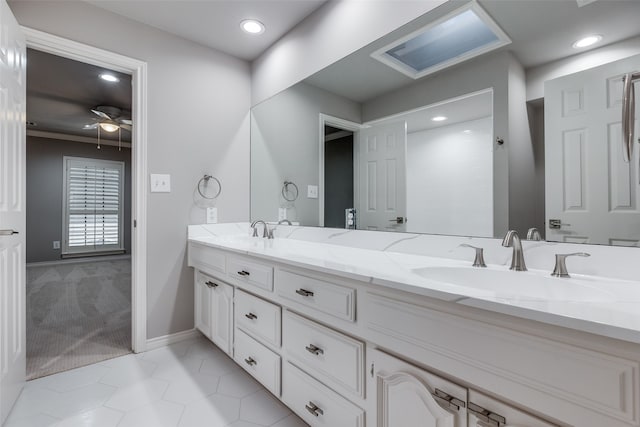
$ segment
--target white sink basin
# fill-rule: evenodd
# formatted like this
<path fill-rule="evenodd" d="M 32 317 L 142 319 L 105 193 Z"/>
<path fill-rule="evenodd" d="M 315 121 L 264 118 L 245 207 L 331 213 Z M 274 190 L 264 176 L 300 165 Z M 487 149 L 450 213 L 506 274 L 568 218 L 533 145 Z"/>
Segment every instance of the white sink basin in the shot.
<path fill-rule="evenodd" d="M 603 302 L 619 300 L 614 293 L 604 289 L 607 283 L 582 280 L 575 278 L 560 278 L 544 275 L 539 272 L 521 272 L 506 270 L 499 270 L 488 268 L 458 267 L 426 267 L 413 270 L 416 274 L 428 279 L 473 289 L 476 296 L 483 296 L 496 298 L 529 299 L 552 301 Z"/>

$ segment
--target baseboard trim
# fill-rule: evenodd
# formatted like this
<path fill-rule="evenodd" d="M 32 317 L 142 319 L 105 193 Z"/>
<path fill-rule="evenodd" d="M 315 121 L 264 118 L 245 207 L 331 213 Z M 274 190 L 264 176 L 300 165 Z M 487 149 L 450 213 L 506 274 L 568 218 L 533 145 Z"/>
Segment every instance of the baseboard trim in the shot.
<path fill-rule="evenodd" d="M 146 342 L 146 347 L 145 351 L 149 351 L 182 341 L 198 337 L 200 333 L 197 329 L 193 328 L 193 329 L 188 330 L 149 339 Z"/>
<path fill-rule="evenodd" d="M 33 262 L 25 264 L 27 268 L 32 267 L 36 267 L 53 266 L 66 264 L 89 263 L 93 262 L 110 261 L 123 260 L 127 259 L 131 259 L 131 254 L 123 254 L 121 255 L 107 255 L 87 257 L 73 258 L 69 258 L 52 261 Z"/>

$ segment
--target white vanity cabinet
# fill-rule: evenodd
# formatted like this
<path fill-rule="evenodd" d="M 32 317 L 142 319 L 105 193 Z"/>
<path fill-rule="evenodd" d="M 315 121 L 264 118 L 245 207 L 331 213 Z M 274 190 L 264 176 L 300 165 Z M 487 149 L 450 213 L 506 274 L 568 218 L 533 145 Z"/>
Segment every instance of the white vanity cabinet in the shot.
<path fill-rule="evenodd" d="M 195 309 L 194 315 L 195 327 L 226 353 L 231 355 L 233 346 L 233 298 L 234 288 L 223 282 L 197 270 L 195 275 L 194 304 Z"/>
<path fill-rule="evenodd" d="M 466 408 L 467 392 L 465 388 L 380 351 L 370 349 L 367 353 L 367 360 L 370 369 L 367 382 L 368 408 L 367 422 L 370 427 L 414 426 L 419 425 L 442 427 L 467 427 L 467 412 Z"/>

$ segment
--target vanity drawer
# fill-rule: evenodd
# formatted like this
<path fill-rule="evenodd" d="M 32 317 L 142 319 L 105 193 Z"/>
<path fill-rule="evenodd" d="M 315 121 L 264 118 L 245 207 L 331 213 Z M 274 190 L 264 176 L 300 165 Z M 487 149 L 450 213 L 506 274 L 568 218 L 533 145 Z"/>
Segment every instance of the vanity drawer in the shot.
<path fill-rule="evenodd" d="M 312 426 L 343 427 L 364 427 L 364 411 L 348 401 L 292 365 L 288 363 L 283 368 L 283 381 L 282 400 L 307 423 Z"/>
<path fill-rule="evenodd" d="M 341 319 L 353 322 L 355 321 L 355 289 L 322 280 L 283 270 L 277 270 L 276 275 L 276 284 L 278 294 L 283 298 Z"/>
<path fill-rule="evenodd" d="M 280 356 L 270 350 L 240 330 L 236 328 L 235 338 L 234 360 L 276 396 L 280 396 L 281 361 Z"/>
<path fill-rule="evenodd" d="M 228 276 L 235 279 L 241 283 L 245 283 L 269 291 L 273 291 L 273 267 L 261 264 L 241 258 L 233 257 L 228 259 L 227 265 Z"/>
<path fill-rule="evenodd" d="M 339 388 L 363 398 L 364 382 L 364 344 L 340 333 L 290 312 L 285 310 L 283 324 L 283 347 L 288 355 L 296 364 L 321 381 L 335 388 Z"/>
<path fill-rule="evenodd" d="M 242 291 L 237 290 L 235 300 L 235 319 L 236 325 L 253 336 L 277 347 L 281 345 L 281 307 Z"/>
<path fill-rule="evenodd" d="M 222 251 L 209 247 L 193 243 L 190 243 L 188 249 L 188 265 L 209 274 L 220 276 L 220 273 L 224 274 L 226 271 L 226 256 Z"/>

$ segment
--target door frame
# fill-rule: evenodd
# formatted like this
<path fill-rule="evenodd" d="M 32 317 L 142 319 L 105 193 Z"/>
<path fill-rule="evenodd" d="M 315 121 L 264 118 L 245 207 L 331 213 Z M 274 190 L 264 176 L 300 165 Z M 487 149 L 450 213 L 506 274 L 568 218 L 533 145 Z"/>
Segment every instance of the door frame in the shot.
<path fill-rule="evenodd" d="M 319 179 L 318 184 L 319 226 L 324 227 L 325 188 L 324 181 L 325 175 L 324 171 L 325 165 L 325 134 L 324 127 L 326 125 L 354 132 L 353 140 L 354 154 L 354 186 L 356 182 L 357 175 L 356 170 L 357 164 L 356 157 L 358 150 L 356 149 L 357 145 L 357 132 L 366 126 L 361 124 L 322 113 L 319 113 L 319 136 L 318 140 L 319 152 Z M 356 199 L 354 193 L 354 205 Z"/>
<path fill-rule="evenodd" d="M 21 29 L 25 35 L 27 47 L 66 58 L 132 75 L 132 119 L 135 124 L 132 130 L 132 213 L 131 217 L 132 235 L 132 298 L 131 302 L 132 320 L 132 350 L 136 353 L 145 352 L 147 337 L 147 274 L 146 270 L 147 248 L 147 229 L 146 225 L 147 211 L 147 89 L 147 63 L 139 60 L 70 40 L 34 29 L 22 26 Z"/>

